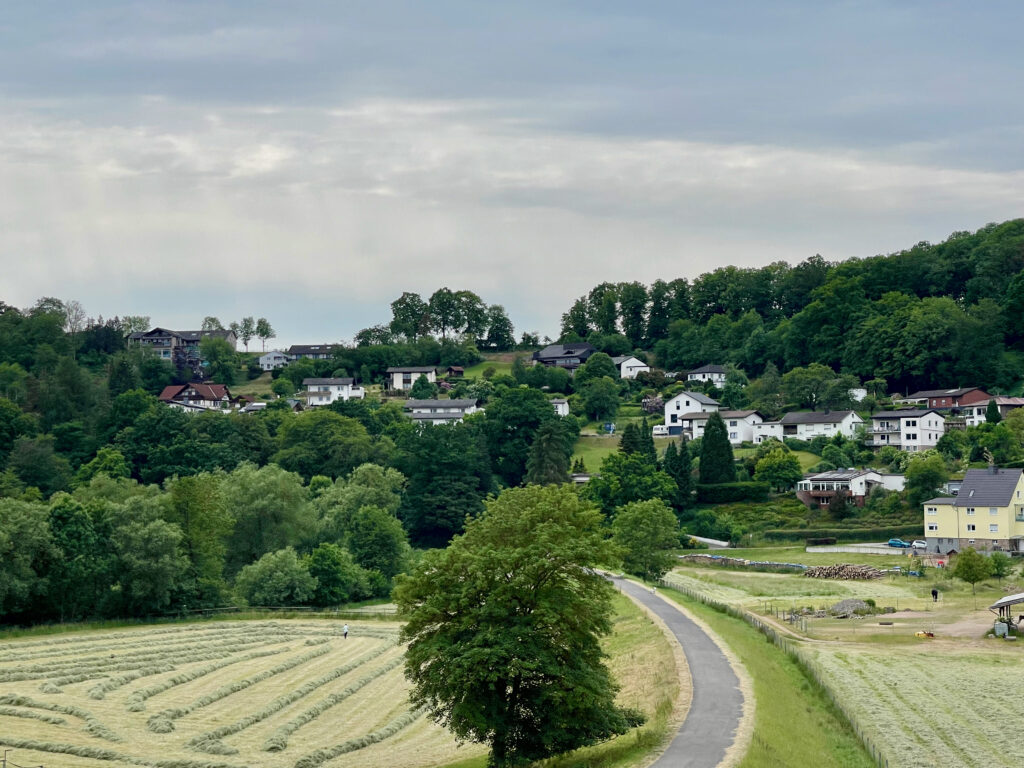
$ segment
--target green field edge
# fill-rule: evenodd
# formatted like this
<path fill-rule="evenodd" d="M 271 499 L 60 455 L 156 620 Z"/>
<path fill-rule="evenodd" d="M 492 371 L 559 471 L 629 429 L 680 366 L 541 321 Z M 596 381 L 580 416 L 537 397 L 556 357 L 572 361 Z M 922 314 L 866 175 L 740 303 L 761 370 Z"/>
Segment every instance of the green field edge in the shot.
<path fill-rule="evenodd" d="M 877 748 L 870 744 L 857 724 L 835 701 L 835 696 L 808 662 L 794 648 L 795 642 L 784 638 L 745 611 L 705 598 L 697 598 L 675 588 L 661 585 L 658 591 L 682 606 L 705 622 L 737 656 L 752 679 L 755 698 L 754 732 L 748 750 L 738 768 L 765 768 L 782 765 L 836 766 L 836 768 L 883 766 L 888 764 Z"/>

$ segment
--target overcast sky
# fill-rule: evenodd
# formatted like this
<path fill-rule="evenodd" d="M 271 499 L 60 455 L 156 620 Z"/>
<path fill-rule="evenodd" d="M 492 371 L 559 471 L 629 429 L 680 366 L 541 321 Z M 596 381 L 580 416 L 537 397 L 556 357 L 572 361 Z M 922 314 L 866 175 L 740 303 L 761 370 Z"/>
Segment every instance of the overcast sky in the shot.
<path fill-rule="evenodd" d="M 64 2 L 37 0 L 0 7 L 0 300 L 26 307 L 43 295 L 80 300 L 91 315 L 146 314 L 158 325 L 187 330 L 212 313 L 226 322 L 246 315 L 267 316 L 279 333 L 274 345 L 350 340 L 357 329 L 390 319 L 389 303 L 404 290 L 428 295 L 445 284 L 505 306 L 517 329 L 557 335 L 560 316 L 576 297 L 602 281 L 690 278 L 719 266 L 874 255 L 1024 214 L 1024 50 L 1019 39 L 1024 7 L 1020 2 L 618 2 L 276 1 Z"/>

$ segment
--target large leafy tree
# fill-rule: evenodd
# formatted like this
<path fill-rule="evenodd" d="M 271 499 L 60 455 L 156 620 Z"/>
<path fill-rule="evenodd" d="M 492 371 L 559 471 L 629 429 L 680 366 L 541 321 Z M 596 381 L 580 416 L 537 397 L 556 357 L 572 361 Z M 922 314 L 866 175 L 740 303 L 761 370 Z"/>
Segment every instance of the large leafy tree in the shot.
<path fill-rule="evenodd" d="M 671 508 L 662 501 L 655 499 L 642 502 L 634 502 L 626 505 L 617 512 L 613 525 L 613 541 L 622 548 L 624 569 L 628 572 L 649 579 L 658 579 L 670 569 L 675 560 L 672 550 L 679 548 L 679 523 Z"/>
<path fill-rule="evenodd" d="M 546 396 L 540 391 L 523 386 L 505 391 L 489 403 L 485 415 L 485 431 L 495 473 L 509 486 L 519 485 L 525 477 L 529 452 L 535 436 L 542 423 L 556 418 L 552 407 Z"/>
<path fill-rule="evenodd" d="M 701 442 L 701 451 L 699 467 L 700 482 L 704 484 L 729 483 L 735 481 L 735 468 L 733 451 L 729 441 L 727 429 L 719 413 L 713 412 L 709 416 Z"/>
<path fill-rule="evenodd" d="M 627 730 L 627 717 L 614 703 L 616 687 L 605 664 L 599 638 L 610 631 L 609 613 L 613 587 L 593 567 L 614 558 L 614 549 L 602 534 L 601 515 L 567 486 L 530 486 L 507 490 L 487 504 L 486 514 L 468 524 L 465 534 L 456 538 L 446 550 L 427 553 L 411 576 L 401 577 L 393 595 L 406 619 L 401 638 L 410 643 L 406 655 L 406 675 L 413 684 L 412 702 L 428 707 L 432 719 L 451 730 L 459 740 L 488 744 L 491 766 L 518 765 L 594 743 Z"/>
<path fill-rule="evenodd" d="M 799 461 L 795 455 L 779 447 L 770 452 L 756 463 L 754 479 L 758 481 L 767 482 L 770 486 L 779 490 L 784 490 L 790 488 L 802 479 L 802 471 Z"/>
<path fill-rule="evenodd" d="M 583 493 L 598 504 L 604 513 L 610 517 L 615 515 L 617 509 L 629 503 L 657 499 L 671 504 L 677 495 L 677 485 L 669 475 L 662 471 L 654 469 L 641 452 L 628 455 L 616 452 L 608 455 L 602 461 L 599 474 L 588 482 Z"/>
<path fill-rule="evenodd" d="M 413 341 L 429 330 L 429 311 L 428 304 L 417 293 L 409 292 L 403 292 L 401 296 L 391 303 L 392 320 L 389 327 L 392 333 Z"/>
<path fill-rule="evenodd" d="M 255 336 L 261 340 L 261 347 L 264 352 L 265 350 L 266 341 L 276 337 L 276 333 L 269 321 L 262 317 L 257 319 L 255 327 Z"/>

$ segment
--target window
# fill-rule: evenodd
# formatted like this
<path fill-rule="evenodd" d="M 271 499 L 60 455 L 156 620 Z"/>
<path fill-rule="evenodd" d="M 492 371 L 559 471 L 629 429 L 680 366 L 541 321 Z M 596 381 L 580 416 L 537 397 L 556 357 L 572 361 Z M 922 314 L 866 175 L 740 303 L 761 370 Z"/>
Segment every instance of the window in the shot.
<path fill-rule="evenodd" d="M 938 530 L 938 526 L 937 523 L 929 523 L 927 527 L 927 530 L 933 532 Z"/>
<path fill-rule="evenodd" d="M 975 508 L 973 507 L 967 507 L 966 510 L 966 514 L 969 515 L 974 515 L 975 513 Z"/>
<path fill-rule="evenodd" d="M 976 525 L 974 524 L 967 524 L 965 529 L 969 532 L 973 532 L 976 531 Z"/>
<path fill-rule="evenodd" d="M 909 433 L 906 435 L 906 439 L 916 441 L 917 439 L 917 434 L 915 433 Z"/>
<path fill-rule="evenodd" d="M 936 515 L 937 513 L 937 508 L 935 507 L 928 507 L 927 510 L 927 514 L 930 515 Z"/>
<path fill-rule="evenodd" d="M 993 532 L 994 533 L 998 532 L 998 524 L 994 523 L 989 525 L 989 532 Z"/>
<path fill-rule="evenodd" d="M 996 507 L 990 507 L 989 510 L 989 514 L 992 515 L 998 515 L 998 508 Z"/>
<path fill-rule="evenodd" d="M 738 439 L 738 433 L 736 432 L 730 432 L 729 434 L 730 440 L 734 440 Z"/>
<path fill-rule="evenodd" d="M 916 427 L 917 425 L 917 420 L 907 420 L 906 422 L 906 426 L 909 427 Z"/>
<path fill-rule="evenodd" d="M 730 427 L 734 427 L 737 426 L 737 421 L 735 420 L 730 420 L 729 425 Z"/>

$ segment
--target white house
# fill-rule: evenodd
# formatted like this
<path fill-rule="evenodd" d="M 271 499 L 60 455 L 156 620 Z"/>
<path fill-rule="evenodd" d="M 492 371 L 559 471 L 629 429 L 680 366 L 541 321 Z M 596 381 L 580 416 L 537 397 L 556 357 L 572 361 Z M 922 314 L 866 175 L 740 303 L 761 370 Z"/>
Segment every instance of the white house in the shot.
<path fill-rule="evenodd" d="M 977 426 L 987 422 L 987 412 L 988 402 L 961 407 L 961 413 L 964 418 L 966 426 Z M 1016 408 L 1024 407 L 1024 397 L 992 396 L 991 400 L 995 401 L 1001 416 L 1005 417 L 1010 411 Z"/>
<path fill-rule="evenodd" d="M 682 416 L 697 413 L 707 413 L 719 410 L 719 404 L 714 399 L 700 393 L 684 391 L 667 401 L 664 407 L 665 418 L 664 423 L 668 426 L 670 435 L 679 435 L 683 433 Z"/>
<path fill-rule="evenodd" d="M 550 401 L 555 411 L 558 416 L 568 416 L 570 412 L 569 407 L 568 400 L 563 398 L 555 398 Z"/>
<path fill-rule="evenodd" d="M 271 371 L 286 366 L 291 362 L 292 358 L 284 352 L 274 350 L 261 355 L 258 360 L 261 370 L 266 371 Z"/>
<path fill-rule="evenodd" d="M 476 399 L 451 399 L 443 400 L 409 399 L 404 403 L 403 408 L 405 415 L 417 422 L 437 424 L 441 424 L 461 421 L 463 417 L 479 411 Z"/>
<path fill-rule="evenodd" d="M 310 407 L 328 405 L 338 400 L 363 399 L 365 395 L 364 388 L 355 386 L 353 378 L 303 378 L 303 385 L 306 389 L 306 402 Z"/>
<path fill-rule="evenodd" d="M 782 440 L 785 436 L 803 440 L 809 440 L 819 435 L 830 437 L 838 433 L 850 438 L 854 436 L 859 425 L 863 424 L 863 419 L 853 411 L 846 410 L 842 411 L 810 412 L 793 412 L 785 414 L 778 422 L 764 422 L 754 425 L 754 442 L 759 443 L 771 438 Z"/>
<path fill-rule="evenodd" d="M 908 452 L 916 452 L 934 448 L 945 432 L 945 421 L 943 415 L 936 409 L 911 409 L 876 413 L 871 415 L 871 424 L 868 429 L 869 445 L 873 448 L 889 446 Z"/>
<path fill-rule="evenodd" d="M 761 414 L 754 410 L 739 410 L 735 411 L 718 411 L 726 426 L 730 444 L 739 445 L 744 442 L 752 442 L 754 438 L 754 428 L 764 420 Z M 679 417 L 682 427 L 682 433 L 690 439 L 702 437 L 711 413 L 705 411 L 684 414 Z"/>
<path fill-rule="evenodd" d="M 389 367 L 386 371 L 389 381 L 389 389 L 396 390 L 407 390 L 411 388 L 420 375 L 425 375 L 430 383 L 436 383 L 436 371 L 434 367 L 428 366 L 410 366 L 408 367 Z"/>
<path fill-rule="evenodd" d="M 720 388 L 724 386 L 726 378 L 726 370 L 723 366 L 717 365 L 705 365 L 696 369 L 689 371 L 687 375 L 687 381 L 712 382 L 716 387 Z"/>
<path fill-rule="evenodd" d="M 852 502 L 859 506 L 863 506 L 866 498 L 874 488 L 878 487 L 897 492 L 903 491 L 905 487 L 905 475 L 884 473 L 871 469 L 838 469 L 808 476 L 797 483 L 796 494 L 801 501 L 809 506 L 813 501 L 820 506 L 828 506 L 838 490 L 845 491 Z"/>
<path fill-rule="evenodd" d="M 612 358 L 612 362 L 619 370 L 620 379 L 634 379 L 640 372 L 650 372 L 650 366 L 633 356 L 617 356 Z"/>

